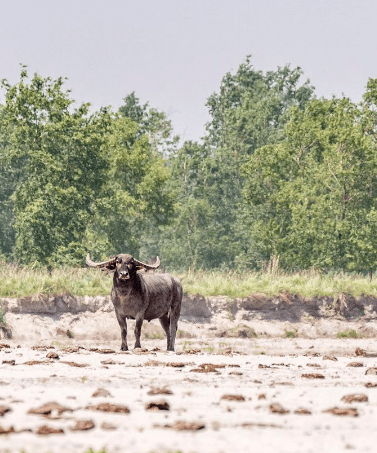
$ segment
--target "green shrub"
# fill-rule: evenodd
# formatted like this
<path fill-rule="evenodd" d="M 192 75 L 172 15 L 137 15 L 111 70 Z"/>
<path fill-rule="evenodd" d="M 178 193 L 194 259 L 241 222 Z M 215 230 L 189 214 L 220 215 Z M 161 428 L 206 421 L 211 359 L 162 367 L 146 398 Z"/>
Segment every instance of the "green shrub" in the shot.
<path fill-rule="evenodd" d="M 337 338 L 361 338 L 361 335 L 355 330 L 346 329 L 345 331 L 338 332 L 337 334 Z"/>
<path fill-rule="evenodd" d="M 293 338 L 297 337 L 298 333 L 297 335 L 297 330 L 295 329 L 291 331 L 285 331 L 285 337 L 288 338 Z"/>

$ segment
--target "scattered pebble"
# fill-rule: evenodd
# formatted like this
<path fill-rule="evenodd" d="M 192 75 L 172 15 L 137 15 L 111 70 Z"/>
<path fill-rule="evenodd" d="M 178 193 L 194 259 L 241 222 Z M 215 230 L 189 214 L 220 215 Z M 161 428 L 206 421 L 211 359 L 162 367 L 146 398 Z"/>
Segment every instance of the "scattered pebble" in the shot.
<path fill-rule="evenodd" d="M 205 428 L 205 425 L 200 423 L 190 422 L 180 421 L 176 421 L 176 422 L 172 424 L 167 424 L 162 426 L 158 425 L 155 425 L 155 427 L 160 427 L 173 429 L 179 431 L 197 431 Z"/>
<path fill-rule="evenodd" d="M 75 426 L 71 427 L 70 430 L 73 431 L 84 431 L 89 430 L 94 428 L 95 426 L 94 422 L 91 420 L 80 420 L 76 422 Z"/>
<path fill-rule="evenodd" d="M 0 417 L 4 416 L 4 414 L 11 411 L 12 410 L 9 406 L 1 405 L 0 406 Z"/>
<path fill-rule="evenodd" d="M 289 413 L 289 410 L 285 409 L 281 404 L 277 403 L 271 403 L 269 407 L 271 413 L 274 413 L 283 415 Z"/>
<path fill-rule="evenodd" d="M 360 402 L 368 402 L 368 398 L 367 395 L 363 394 L 351 394 L 343 396 L 341 400 L 346 403 L 351 404 L 349 403 Z"/>
<path fill-rule="evenodd" d="M 149 390 L 148 395 L 157 395 L 161 394 L 170 395 L 174 393 L 169 389 L 165 387 L 153 387 Z"/>
<path fill-rule="evenodd" d="M 341 416 L 350 416 L 355 417 L 359 415 L 358 410 L 355 408 L 341 408 L 336 407 L 323 411 L 325 413 L 330 413 L 334 415 Z"/>
<path fill-rule="evenodd" d="M 101 404 L 87 406 L 86 409 L 106 412 L 119 413 L 130 413 L 130 411 L 128 407 L 123 405 L 112 404 L 108 403 L 99 403 Z"/>
<path fill-rule="evenodd" d="M 13 433 L 15 433 L 15 431 L 13 427 L 13 426 L 6 428 L 2 428 L 4 427 L 0 426 L 0 435 L 4 434 L 5 435 Z"/>
<path fill-rule="evenodd" d="M 46 403 L 41 406 L 37 408 L 31 408 L 28 412 L 29 414 L 33 414 L 47 416 L 51 416 L 53 412 L 55 412 L 59 415 L 67 411 L 69 412 L 73 412 L 73 410 L 65 406 L 61 406 L 61 405 L 55 402 L 48 402 L 50 403 Z"/>
<path fill-rule="evenodd" d="M 335 356 L 329 355 L 325 355 L 324 357 L 323 355 L 323 360 L 325 360 L 338 361 L 338 360 Z"/>
<path fill-rule="evenodd" d="M 68 365 L 72 367 L 86 367 L 90 365 L 83 363 L 79 363 L 71 361 L 60 361 L 60 363 L 63 363 Z"/>
<path fill-rule="evenodd" d="M 233 394 L 226 394 L 221 397 L 221 400 L 232 401 L 245 401 L 245 397 L 241 395 Z"/>
<path fill-rule="evenodd" d="M 57 434 L 64 434 L 64 430 L 60 428 L 54 428 L 46 425 L 42 425 L 36 431 L 35 430 L 36 434 L 42 435 Z"/>
<path fill-rule="evenodd" d="M 103 422 L 101 425 L 101 429 L 106 430 L 116 430 L 117 428 L 118 427 L 112 424 L 107 422 Z"/>
<path fill-rule="evenodd" d="M 92 395 L 92 397 L 112 397 L 112 395 L 106 389 L 100 388 L 99 387 Z"/>
<path fill-rule="evenodd" d="M 295 410 L 294 413 L 300 415 L 311 415 L 312 413 L 311 411 L 305 408 L 299 408 Z"/>
<path fill-rule="evenodd" d="M 3 359 L 2 364 L 7 364 L 13 366 L 14 366 L 16 362 L 14 361 L 16 360 L 4 360 Z"/>
<path fill-rule="evenodd" d="M 326 377 L 322 374 L 318 373 L 305 373 L 301 375 L 302 378 L 311 379 L 323 379 Z"/>
<path fill-rule="evenodd" d="M 147 410 L 157 411 L 162 410 L 166 411 L 170 410 L 170 406 L 167 401 L 162 400 L 155 402 L 151 402 L 147 404 L 146 403 L 145 410 Z"/>

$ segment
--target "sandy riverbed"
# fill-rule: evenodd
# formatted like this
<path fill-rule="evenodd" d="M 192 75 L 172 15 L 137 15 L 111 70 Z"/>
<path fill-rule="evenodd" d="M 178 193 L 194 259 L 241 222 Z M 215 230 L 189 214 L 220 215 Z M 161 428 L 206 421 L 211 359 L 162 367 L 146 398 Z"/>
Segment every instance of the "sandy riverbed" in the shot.
<path fill-rule="evenodd" d="M 368 369 L 377 366 L 377 357 L 355 355 L 356 346 L 370 353 L 377 350 L 377 345 L 374 339 L 250 339 L 206 339 L 178 340 L 176 353 L 165 353 L 165 340 L 144 340 L 143 349 L 121 354 L 118 342 L 96 343 L 69 341 L 53 348 L 33 348 L 29 345 L 10 341 L 0 351 L 0 415 L 0 430 L 10 432 L 0 436 L 0 452 L 83 453 L 91 448 L 97 452 L 105 447 L 107 453 L 124 452 L 232 452 L 334 452 L 345 451 L 376 452 L 377 435 L 377 375 L 365 374 Z M 58 354 L 59 358 L 46 358 L 50 352 Z M 61 429 L 61 433 L 37 434 Z M 323 411 L 335 409 L 340 415 Z M 46 407 L 45 403 L 57 403 L 57 406 Z M 94 396 L 98 389 L 103 389 L 99 396 Z M 165 389 L 159 395 L 156 387 Z M 359 366 L 348 366 L 356 361 Z"/>

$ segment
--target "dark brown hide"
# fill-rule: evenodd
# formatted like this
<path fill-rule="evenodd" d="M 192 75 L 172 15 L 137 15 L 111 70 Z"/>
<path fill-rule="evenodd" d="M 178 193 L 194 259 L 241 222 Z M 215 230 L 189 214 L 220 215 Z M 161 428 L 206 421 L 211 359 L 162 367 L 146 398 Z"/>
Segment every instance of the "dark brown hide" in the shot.
<path fill-rule="evenodd" d="M 120 254 L 107 262 L 99 263 L 93 263 L 88 255 L 87 260 L 88 265 L 114 270 L 113 285 L 111 293 L 111 298 L 114 305 L 117 319 L 120 326 L 122 339 L 121 350 L 128 350 L 127 339 L 127 318 L 135 320 L 135 348 L 141 348 L 140 338 L 141 330 L 144 319 L 149 321 L 158 318 L 167 336 L 167 351 L 174 351 L 175 340 L 178 321 L 180 315 L 182 296 L 182 287 L 179 280 L 167 273 L 162 274 L 145 272 L 145 270 L 154 269 L 159 266 L 159 258 L 154 265 L 141 263 L 128 254 Z"/>

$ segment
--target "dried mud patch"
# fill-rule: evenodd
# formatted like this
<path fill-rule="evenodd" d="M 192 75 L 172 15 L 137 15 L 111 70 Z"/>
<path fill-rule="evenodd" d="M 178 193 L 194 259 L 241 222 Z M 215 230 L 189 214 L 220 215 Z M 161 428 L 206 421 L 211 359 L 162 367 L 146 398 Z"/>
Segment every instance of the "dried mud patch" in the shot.
<path fill-rule="evenodd" d="M 35 433 L 39 435 L 61 434 L 64 434 L 64 430 L 61 428 L 54 428 L 50 426 L 46 425 L 41 425 L 43 426 L 38 427 Z"/>
<path fill-rule="evenodd" d="M 269 407 L 271 413 L 283 415 L 288 414 L 290 411 L 286 409 L 279 403 L 271 403 Z"/>
<path fill-rule="evenodd" d="M 12 410 L 11 407 L 3 405 L 0 405 L 0 417 L 4 416 L 4 415 Z"/>
<path fill-rule="evenodd" d="M 15 431 L 13 426 L 6 428 L 5 428 L 1 426 L 0 427 L 0 435 L 7 435 L 13 433 L 17 432 Z"/>
<path fill-rule="evenodd" d="M 107 389 L 99 388 L 92 394 L 92 397 L 112 397 L 112 396 L 109 391 L 105 390 Z"/>
<path fill-rule="evenodd" d="M 163 400 L 159 400 L 161 401 L 151 402 L 146 404 L 145 409 L 145 410 L 152 411 L 168 411 L 170 410 L 170 406 L 169 403 Z"/>
<path fill-rule="evenodd" d="M 323 374 L 317 373 L 304 373 L 300 376 L 303 378 L 308 379 L 325 379 L 325 376 Z"/>
<path fill-rule="evenodd" d="M 221 400 L 229 401 L 233 401 L 242 402 L 246 401 L 245 397 L 243 395 L 231 394 L 226 394 L 221 397 Z"/>
<path fill-rule="evenodd" d="M 30 414 L 46 416 L 60 415 L 65 412 L 73 412 L 73 410 L 72 409 L 65 406 L 63 406 L 55 402 L 48 402 L 50 403 L 46 403 L 39 407 L 29 409 L 28 413 Z"/>
<path fill-rule="evenodd" d="M 128 407 L 123 405 L 114 404 L 106 403 L 99 403 L 101 404 L 94 405 L 90 405 L 85 408 L 88 410 L 92 410 L 105 412 L 118 413 L 128 414 L 130 411 Z"/>
<path fill-rule="evenodd" d="M 167 428 L 172 429 L 176 431 L 197 431 L 205 429 L 205 424 L 193 422 L 179 421 L 177 421 L 172 424 L 158 425 L 154 425 L 155 427 L 160 428 Z"/>
<path fill-rule="evenodd" d="M 368 396 L 364 394 L 349 394 L 351 395 L 347 395 L 343 396 L 341 400 L 346 403 L 349 404 L 356 402 L 368 402 Z"/>
<path fill-rule="evenodd" d="M 153 387 L 148 391 L 148 395 L 172 395 L 173 393 L 171 390 L 165 387 Z"/>
<path fill-rule="evenodd" d="M 85 431 L 93 429 L 95 426 L 95 422 L 94 424 L 93 420 L 78 420 L 74 426 L 69 429 L 72 431 Z"/>
<path fill-rule="evenodd" d="M 87 367 L 89 366 L 89 364 L 83 363 L 79 363 L 71 361 L 61 361 L 58 363 L 62 363 L 68 365 L 72 367 L 80 367 L 78 368 Z"/>
<path fill-rule="evenodd" d="M 344 416 L 357 417 L 359 414 L 357 409 L 355 408 L 341 408 L 335 407 L 322 411 L 325 413 L 334 414 L 332 415 L 340 416 Z"/>

